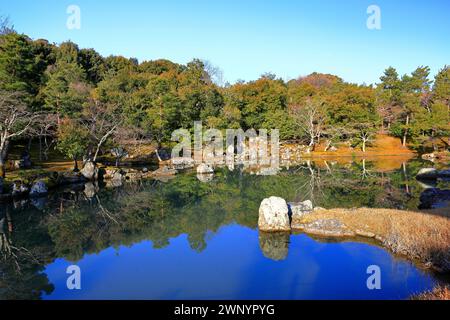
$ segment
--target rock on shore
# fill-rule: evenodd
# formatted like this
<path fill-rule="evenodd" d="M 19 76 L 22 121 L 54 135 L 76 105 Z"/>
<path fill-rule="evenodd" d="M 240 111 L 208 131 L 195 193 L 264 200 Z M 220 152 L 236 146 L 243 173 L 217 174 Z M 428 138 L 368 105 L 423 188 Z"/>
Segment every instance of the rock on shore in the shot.
<path fill-rule="evenodd" d="M 290 222 L 288 214 L 288 208 L 287 204 L 285 200 L 279 197 L 271 197 L 263 200 L 260 206 L 259 211 L 259 218 L 258 222 L 259 230 L 268 232 L 291 231 Z"/>

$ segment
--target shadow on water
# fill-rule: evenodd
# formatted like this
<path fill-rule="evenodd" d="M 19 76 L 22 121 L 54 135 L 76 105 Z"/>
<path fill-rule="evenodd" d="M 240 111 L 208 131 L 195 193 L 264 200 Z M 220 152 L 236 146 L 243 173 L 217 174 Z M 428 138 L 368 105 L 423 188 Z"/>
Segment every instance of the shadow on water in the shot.
<path fill-rule="evenodd" d="M 331 289 L 322 281 L 335 271 L 326 269 L 324 264 L 336 264 L 342 272 L 373 261 L 383 263 L 388 267 L 399 262 L 379 247 L 375 251 L 369 244 L 328 244 L 316 241 L 308 237 L 272 234 L 260 234 L 256 231 L 259 205 L 263 198 L 273 195 L 280 196 L 290 201 L 312 200 L 314 205 L 327 208 L 340 207 L 379 207 L 417 210 L 423 186 L 413 177 L 424 164 L 420 161 L 412 161 L 391 171 L 379 170 L 370 162 L 360 161 L 346 164 L 309 162 L 283 170 L 276 175 L 260 175 L 234 170 L 221 169 L 213 176 L 200 179 L 193 173 L 182 174 L 165 182 L 154 180 L 131 182 L 116 188 L 109 188 L 91 183 L 78 190 L 61 190 L 44 198 L 18 201 L 0 206 L 1 231 L 0 299 L 81 298 L 268 298 L 278 297 L 295 298 L 321 297 L 340 298 L 333 295 L 320 295 L 319 289 L 326 290 Z M 94 276 L 99 270 L 89 276 L 91 295 L 63 295 L 66 276 L 64 267 L 72 263 L 91 265 L 115 272 L 115 276 L 130 280 L 129 284 L 117 289 L 129 294 L 124 296 L 102 292 L 101 286 L 110 286 Z M 368 298 L 404 298 L 415 290 L 428 288 L 434 283 L 428 276 L 405 261 L 401 267 L 411 274 L 409 289 L 398 289 L 397 279 L 389 272 L 390 291 L 384 295 L 362 295 Z M 219 293 L 223 289 L 235 290 L 249 279 L 262 282 L 266 268 L 272 273 L 273 279 L 262 295 L 258 295 L 258 286 L 242 288 L 240 292 L 225 291 L 217 296 L 204 289 L 202 294 L 175 294 L 175 290 L 188 290 L 185 283 L 188 276 L 194 277 L 200 291 L 204 279 L 210 277 Z M 324 275 L 317 280 L 320 285 L 311 295 L 298 293 L 304 286 L 288 289 L 290 281 L 316 281 L 296 274 L 300 266 L 305 273 L 308 268 L 319 268 Z M 145 265 L 149 272 L 141 277 L 154 279 L 153 291 L 139 289 L 139 280 L 133 285 L 132 273 Z M 225 279 L 237 281 L 234 288 L 228 287 L 215 278 L 219 277 L 216 267 L 223 270 Z M 343 297 L 352 297 L 351 290 L 351 285 L 347 291 L 340 291 Z M 122 256 L 116 259 L 110 256 L 112 251 Z M 237 270 L 248 270 L 242 274 L 240 279 Z M 185 278 L 173 275 L 186 272 Z M 159 270 L 172 270 L 171 275 Z M 287 278 L 280 279 L 282 271 Z M 197 274 L 196 269 L 205 271 Z M 193 270 L 180 270 L 186 267 Z"/>

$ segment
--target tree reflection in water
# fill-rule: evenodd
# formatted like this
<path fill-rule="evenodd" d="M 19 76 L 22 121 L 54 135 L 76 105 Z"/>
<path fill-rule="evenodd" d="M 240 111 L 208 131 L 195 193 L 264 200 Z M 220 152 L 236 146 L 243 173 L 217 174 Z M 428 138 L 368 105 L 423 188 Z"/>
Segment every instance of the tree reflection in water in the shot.
<path fill-rule="evenodd" d="M 52 292 L 53 286 L 42 272 L 43 268 L 57 258 L 64 258 L 75 263 L 86 254 L 97 253 L 109 247 L 128 246 L 144 240 L 150 240 L 155 248 L 163 248 L 169 245 L 169 240 L 185 233 L 193 251 L 202 252 L 206 247 L 208 238 L 222 227 L 233 223 L 255 229 L 257 225 L 258 209 L 262 199 L 269 196 L 280 196 L 290 201 L 302 201 L 311 199 L 315 205 L 327 208 L 340 207 L 383 207 L 407 209 L 417 209 L 422 188 L 414 179 L 410 180 L 422 165 L 420 161 L 414 161 L 391 172 L 380 172 L 364 161 L 349 163 L 344 166 L 325 161 L 320 163 L 308 161 L 301 166 L 283 170 L 279 174 L 271 176 L 250 175 L 238 170 L 220 169 L 213 177 L 204 180 L 191 173 L 181 174 L 166 182 L 154 180 L 127 183 L 120 187 L 111 189 L 92 184 L 52 194 L 38 201 L 24 201 L 0 206 L 1 230 L 0 299 L 15 299 L 19 298 L 38 299 L 44 293 Z M 259 234 L 260 248 L 265 256 L 274 260 L 283 260 L 288 254 L 289 235 Z"/>

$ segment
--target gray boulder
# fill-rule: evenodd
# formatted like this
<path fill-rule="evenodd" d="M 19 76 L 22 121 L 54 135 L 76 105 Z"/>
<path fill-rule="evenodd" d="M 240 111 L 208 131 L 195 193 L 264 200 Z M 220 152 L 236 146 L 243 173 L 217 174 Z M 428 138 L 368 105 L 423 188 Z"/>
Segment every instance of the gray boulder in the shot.
<path fill-rule="evenodd" d="M 87 179 L 92 181 L 93 180 L 97 180 L 98 176 L 98 169 L 94 162 L 91 161 L 87 161 L 84 166 L 82 170 L 81 169 L 81 174 Z"/>
<path fill-rule="evenodd" d="M 258 226 L 260 231 L 272 232 L 281 231 L 291 231 L 290 224 L 288 213 L 288 208 L 287 204 L 285 200 L 279 197 L 271 197 L 263 200 L 260 205 L 259 212 Z"/>
<path fill-rule="evenodd" d="M 40 196 L 45 195 L 48 193 L 48 189 L 44 181 L 37 181 L 37 182 L 33 184 L 30 190 L 30 196 L 32 197 L 36 197 Z"/>
<path fill-rule="evenodd" d="M 334 219 L 319 219 L 309 223 L 295 226 L 293 228 L 296 230 L 301 230 L 307 233 L 312 234 L 323 236 L 344 237 L 350 237 L 355 235 L 355 233 L 348 229 L 340 220 Z"/>
<path fill-rule="evenodd" d="M 303 218 L 306 215 L 314 211 L 314 208 L 312 203 L 311 200 L 305 200 L 307 201 L 296 203 L 290 203 L 289 205 L 292 216 L 292 221 L 295 221 L 300 222 Z"/>

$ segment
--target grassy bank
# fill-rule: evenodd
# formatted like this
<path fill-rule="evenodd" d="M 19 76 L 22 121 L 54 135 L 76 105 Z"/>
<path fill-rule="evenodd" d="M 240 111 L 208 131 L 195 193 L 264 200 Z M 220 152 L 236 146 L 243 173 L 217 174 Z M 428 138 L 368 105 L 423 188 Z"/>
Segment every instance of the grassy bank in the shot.
<path fill-rule="evenodd" d="M 297 221 L 294 228 L 305 232 L 319 235 L 323 230 L 323 235 L 332 236 L 333 232 L 315 227 L 310 229 L 310 226 L 327 225 L 326 221 L 332 221 L 340 226 L 340 230 L 334 234 L 347 236 L 352 235 L 373 238 L 394 253 L 406 256 L 412 260 L 418 261 L 439 272 L 450 273 L 450 222 L 448 209 L 418 212 L 387 209 L 358 208 L 360 209 L 321 209 L 302 217 L 301 221 Z"/>
<path fill-rule="evenodd" d="M 450 286 L 438 286 L 433 289 L 433 290 L 414 295 L 409 298 L 412 300 L 450 300 Z"/>

